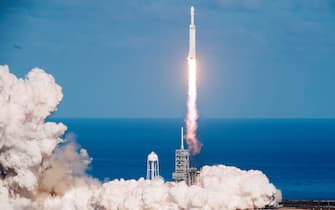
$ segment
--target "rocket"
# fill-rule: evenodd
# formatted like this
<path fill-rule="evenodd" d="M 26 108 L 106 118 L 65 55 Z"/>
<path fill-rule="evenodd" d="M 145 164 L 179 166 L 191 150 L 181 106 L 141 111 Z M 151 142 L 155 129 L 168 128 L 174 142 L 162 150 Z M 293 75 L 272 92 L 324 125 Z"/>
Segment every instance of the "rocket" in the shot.
<path fill-rule="evenodd" d="M 196 57 L 196 28 L 194 22 L 195 10 L 193 6 L 191 6 L 190 10 L 191 22 L 189 28 L 189 54 L 188 58 L 191 59 L 195 59 Z"/>

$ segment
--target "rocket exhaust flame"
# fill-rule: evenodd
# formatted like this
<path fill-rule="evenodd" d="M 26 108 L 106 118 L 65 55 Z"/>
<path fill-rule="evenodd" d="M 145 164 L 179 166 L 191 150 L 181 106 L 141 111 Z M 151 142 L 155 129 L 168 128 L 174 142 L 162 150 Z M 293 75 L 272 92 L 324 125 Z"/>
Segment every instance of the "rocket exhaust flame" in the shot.
<path fill-rule="evenodd" d="M 198 140 L 196 136 L 198 114 L 197 109 L 196 103 L 197 95 L 197 88 L 196 83 L 197 79 L 196 58 L 196 45 L 195 32 L 194 15 L 195 15 L 194 11 L 194 7 L 192 6 L 190 11 L 191 17 L 191 21 L 189 35 L 189 45 L 188 68 L 188 89 L 187 108 L 187 112 L 185 121 L 186 125 L 186 139 L 188 146 L 188 148 L 193 156 L 200 153 L 201 148 L 201 144 Z"/>

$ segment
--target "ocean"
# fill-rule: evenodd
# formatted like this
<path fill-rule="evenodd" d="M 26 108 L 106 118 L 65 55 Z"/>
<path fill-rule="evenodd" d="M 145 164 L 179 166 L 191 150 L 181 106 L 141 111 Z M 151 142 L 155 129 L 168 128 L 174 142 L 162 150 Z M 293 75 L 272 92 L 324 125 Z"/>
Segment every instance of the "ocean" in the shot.
<path fill-rule="evenodd" d="M 265 173 L 273 184 L 282 191 L 283 199 L 335 199 L 335 120 L 331 119 L 210 119 L 201 119 L 199 123 L 198 136 L 203 145 L 201 153 L 192 159 L 192 164 L 198 167 L 205 165 L 221 164 L 238 167 L 245 170 L 254 169 L 260 170 Z M 93 159 L 92 164 L 86 173 L 103 181 L 119 178 L 130 179 L 136 179 L 146 176 L 146 157 L 153 150 L 159 155 L 160 173 L 165 180 L 172 180 L 171 175 L 174 169 L 174 155 L 175 149 L 180 147 L 180 128 L 183 124 L 183 119 L 51 119 L 50 121 L 62 122 L 68 126 L 68 133 L 74 133 L 78 144 L 85 148 Z"/>

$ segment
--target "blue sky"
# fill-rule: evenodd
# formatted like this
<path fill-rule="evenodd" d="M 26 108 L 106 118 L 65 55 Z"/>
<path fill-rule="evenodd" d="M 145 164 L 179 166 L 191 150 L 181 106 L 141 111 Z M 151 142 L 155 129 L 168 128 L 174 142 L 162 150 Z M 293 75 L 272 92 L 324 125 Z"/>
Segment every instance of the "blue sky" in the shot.
<path fill-rule="evenodd" d="M 55 117 L 87 117 L 142 118 L 183 117 L 185 113 L 186 87 L 186 60 L 188 49 L 189 6 L 193 4 L 196 8 L 197 42 L 197 54 L 199 70 L 198 93 L 198 106 L 201 117 L 212 118 L 335 118 L 335 0 L 219 0 L 205 1 L 169 0 L 117 1 L 101 0 L 97 1 L 81 0 L 20 0 L 16 1 L 2 0 L 0 4 L 0 63 L 9 65 L 12 72 L 22 77 L 33 67 L 40 67 L 52 74 L 63 88 L 64 98 Z"/>

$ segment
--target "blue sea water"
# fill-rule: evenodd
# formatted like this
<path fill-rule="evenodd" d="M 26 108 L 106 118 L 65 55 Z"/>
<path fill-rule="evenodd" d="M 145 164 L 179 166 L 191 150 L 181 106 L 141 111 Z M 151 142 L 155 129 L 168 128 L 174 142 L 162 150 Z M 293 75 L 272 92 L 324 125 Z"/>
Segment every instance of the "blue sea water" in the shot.
<path fill-rule="evenodd" d="M 204 146 L 201 153 L 192 159 L 192 163 L 198 167 L 205 165 L 222 164 L 238 167 L 242 169 L 257 169 L 263 171 L 274 185 L 282 191 L 284 199 L 335 199 L 335 120 L 329 119 L 276 119 L 272 120 L 264 119 L 204 119 L 199 122 L 198 135 Z M 174 150 L 180 146 L 180 127 L 183 123 L 183 119 L 56 119 L 52 120 L 62 122 L 68 126 L 68 132 L 74 133 L 79 144 L 87 150 L 93 161 L 88 172 L 91 176 L 104 180 L 119 178 L 127 179 L 145 177 L 146 173 L 146 155 L 153 150 L 159 155 L 161 175 L 167 180 L 171 180 L 171 174 L 174 169 Z"/>

